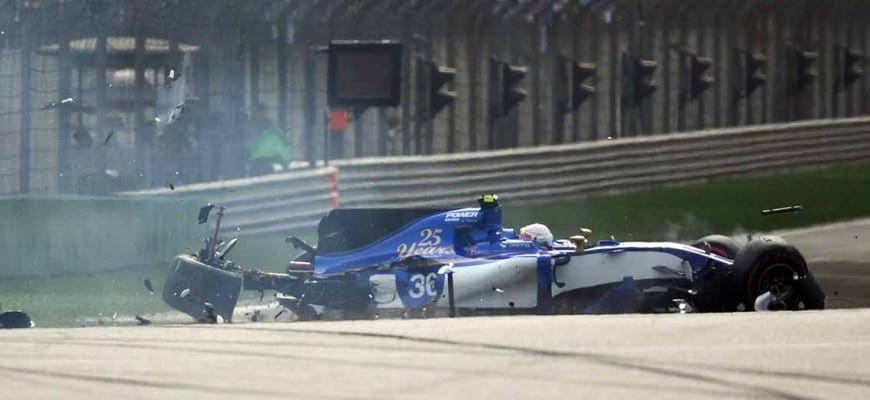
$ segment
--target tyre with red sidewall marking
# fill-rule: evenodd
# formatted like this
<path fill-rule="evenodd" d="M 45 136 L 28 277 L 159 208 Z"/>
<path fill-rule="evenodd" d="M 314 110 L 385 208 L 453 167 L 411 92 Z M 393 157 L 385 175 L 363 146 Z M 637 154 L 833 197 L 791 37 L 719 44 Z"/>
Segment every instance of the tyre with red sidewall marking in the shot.
<path fill-rule="evenodd" d="M 768 291 L 777 294 L 780 298 L 775 309 L 790 310 L 813 309 L 823 309 L 825 296 L 815 279 L 809 271 L 806 261 L 797 249 L 779 236 L 757 236 L 748 242 L 735 258 L 734 269 L 729 278 L 730 291 L 738 302 L 734 304 L 736 310 L 741 302 L 746 310 L 752 310 L 756 299 L 759 295 Z"/>

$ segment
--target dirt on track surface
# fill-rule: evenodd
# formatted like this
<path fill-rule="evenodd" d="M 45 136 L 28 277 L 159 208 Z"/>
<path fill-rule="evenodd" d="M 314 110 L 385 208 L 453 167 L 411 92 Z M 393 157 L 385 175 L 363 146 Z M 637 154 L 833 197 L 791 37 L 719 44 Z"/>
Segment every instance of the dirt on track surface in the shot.
<path fill-rule="evenodd" d="M 870 398 L 870 309 L 766 313 L 518 317 L 212 325 L 178 325 L 137 327 L 17 330 L 0 331 L 0 399 L 165 399 L 314 398 L 318 399 L 497 398 L 612 398 L 681 399 L 718 398 L 821 399 Z M 827 293 L 831 307 L 870 306 L 870 280 L 868 274 L 870 219 L 781 233 L 802 251 Z"/>

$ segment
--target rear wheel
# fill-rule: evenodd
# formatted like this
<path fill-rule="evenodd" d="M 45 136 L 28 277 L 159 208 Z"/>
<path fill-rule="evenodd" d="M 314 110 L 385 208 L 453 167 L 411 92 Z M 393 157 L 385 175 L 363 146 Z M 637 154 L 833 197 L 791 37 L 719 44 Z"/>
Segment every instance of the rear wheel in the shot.
<path fill-rule="evenodd" d="M 797 250 L 779 237 L 762 237 L 748 243 L 735 261 L 730 287 L 736 292 L 738 301 L 737 308 L 741 302 L 747 310 L 753 309 L 757 296 L 769 292 L 776 297 L 776 301 L 771 305 L 770 310 L 788 310 L 823 309 L 825 296 L 814 277 L 809 271 L 805 260 Z"/>
<path fill-rule="evenodd" d="M 753 305 L 756 298 L 763 293 L 769 292 L 778 298 L 771 306 L 770 310 L 789 310 L 824 309 L 824 295 L 815 280 L 805 267 L 801 266 L 801 260 L 796 260 L 795 255 L 785 251 L 767 253 L 753 266 L 753 270 L 746 283 L 746 306 Z"/>

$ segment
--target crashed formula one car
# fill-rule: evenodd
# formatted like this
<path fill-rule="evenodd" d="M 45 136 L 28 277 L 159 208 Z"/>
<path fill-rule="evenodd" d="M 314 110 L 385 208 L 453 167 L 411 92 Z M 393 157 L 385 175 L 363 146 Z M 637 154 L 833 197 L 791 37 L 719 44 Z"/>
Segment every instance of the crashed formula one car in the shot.
<path fill-rule="evenodd" d="M 220 219 L 224 210 L 218 207 L 215 229 L 198 254 L 177 256 L 172 262 L 162 296 L 167 304 L 201 321 L 230 320 L 242 290 L 274 290 L 282 306 L 291 310 L 301 319 L 315 319 L 328 311 L 346 318 L 367 318 L 392 314 L 408 316 L 533 313 L 546 314 L 656 312 L 697 312 L 819 309 L 824 308 L 824 295 L 798 250 L 777 236 L 751 235 L 743 245 L 726 236 L 711 235 L 691 245 L 667 242 L 622 242 L 604 239 L 592 245 L 589 230 L 565 240 L 553 240 L 547 229 L 537 224 L 519 232 L 502 226 L 502 210 L 495 195 L 480 196 L 479 207 L 450 210 L 392 209 L 335 209 L 319 222 L 317 248 L 292 237 L 287 240 L 305 251 L 289 264 L 286 273 L 270 273 L 243 267 L 226 258 L 239 239 L 219 242 Z M 208 221 L 212 204 L 200 210 L 200 224 Z"/>

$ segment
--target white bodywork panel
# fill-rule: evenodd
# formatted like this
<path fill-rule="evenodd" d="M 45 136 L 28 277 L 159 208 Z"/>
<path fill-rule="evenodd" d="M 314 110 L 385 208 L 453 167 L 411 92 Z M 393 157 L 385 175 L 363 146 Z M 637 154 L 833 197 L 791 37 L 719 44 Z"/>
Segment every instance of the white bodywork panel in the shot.
<path fill-rule="evenodd" d="M 564 287 L 554 290 L 553 295 L 578 288 L 594 286 L 611 283 L 620 282 L 624 277 L 631 276 L 635 281 L 653 279 L 672 279 L 680 277 L 670 273 L 657 271 L 652 267 L 663 266 L 671 270 L 683 272 L 685 274 L 684 278 L 691 281 L 692 277 L 691 266 L 681 258 L 675 255 L 651 249 L 647 251 L 618 251 L 602 253 L 583 254 L 573 257 L 569 263 L 563 266 L 557 266 L 555 276 L 558 282 L 565 283 Z"/>
<path fill-rule="evenodd" d="M 522 308 L 528 308 L 535 307 L 537 302 L 537 262 L 536 257 L 515 257 L 510 259 L 500 260 L 487 264 L 469 267 L 457 268 L 454 274 L 455 300 L 457 308 L 509 308 L 513 307 Z M 448 307 L 449 288 L 445 287 L 442 296 L 438 303 L 438 307 Z"/>
<path fill-rule="evenodd" d="M 679 250 L 700 251 L 692 247 L 669 243 L 624 243 L 602 252 L 580 253 L 572 256 L 569 262 L 555 267 L 555 280 L 552 286 L 552 296 L 575 289 L 617 283 L 630 275 L 635 281 L 659 279 L 685 279 L 689 283 L 692 278 L 691 265 L 679 257 L 661 250 L 668 248 Z M 537 255 L 524 255 L 479 265 L 454 268 L 455 304 L 457 308 L 534 308 L 537 304 Z M 395 276 L 391 274 L 378 274 L 371 277 L 369 281 L 376 284 L 375 299 L 381 309 L 404 308 L 397 292 Z M 442 293 L 437 303 L 438 308 L 448 308 L 449 289 L 445 281 Z M 683 272 L 684 276 L 679 276 L 667 270 Z M 662 270 L 656 270 L 652 267 L 668 267 Z M 558 287 L 555 282 L 564 283 L 564 287 Z"/>

